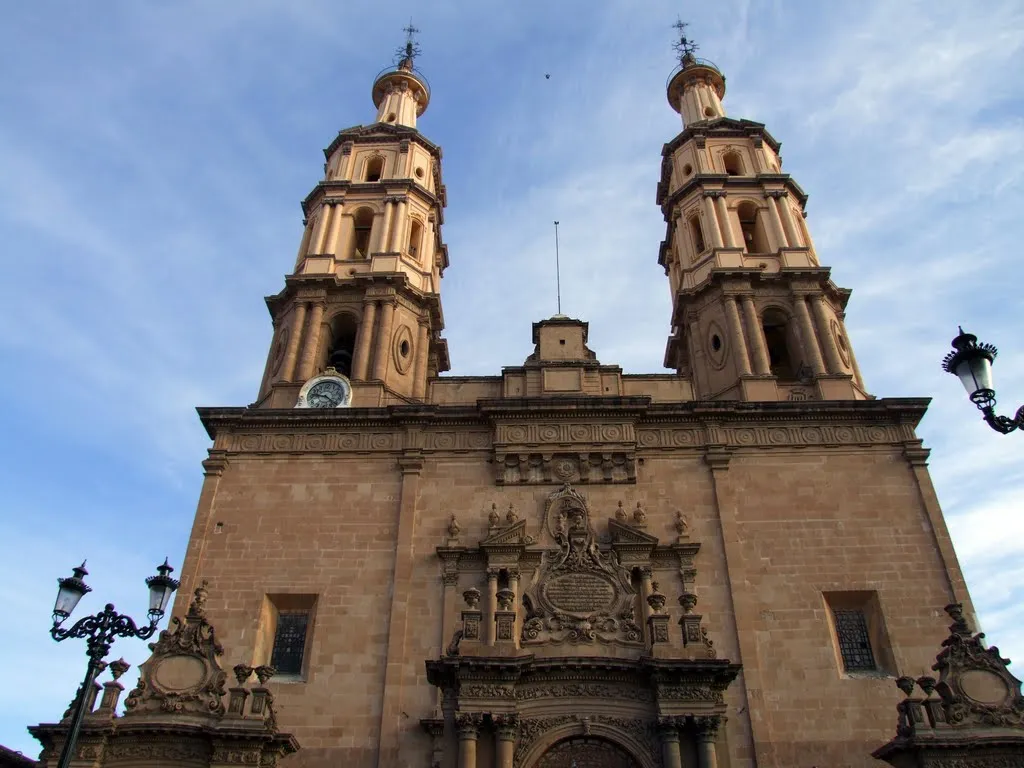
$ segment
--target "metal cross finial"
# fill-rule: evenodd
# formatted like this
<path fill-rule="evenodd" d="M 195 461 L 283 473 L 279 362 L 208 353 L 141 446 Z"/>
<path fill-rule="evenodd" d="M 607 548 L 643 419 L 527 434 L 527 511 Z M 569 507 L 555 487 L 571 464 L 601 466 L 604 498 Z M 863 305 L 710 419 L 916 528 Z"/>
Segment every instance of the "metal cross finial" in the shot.
<path fill-rule="evenodd" d="M 420 30 L 414 26 L 411 18 L 409 24 L 402 29 L 406 36 L 406 43 L 396 51 L 396 58 L 399 63 L 406 61 L 412 63 L 416 56 L 420 54 L 421 50 L 414 37 Z"/>
<path fill-rule="evenodd" d="M 694 54 L 699 48 L 698 44 L 686 37 L 685 30 L 690 24 L 677 19 L 677 22 L 672 26 L 678 31 L 679 39 L 673 46 L 680 62 L 685 64 L 688 59 L 694 58 Z"/>

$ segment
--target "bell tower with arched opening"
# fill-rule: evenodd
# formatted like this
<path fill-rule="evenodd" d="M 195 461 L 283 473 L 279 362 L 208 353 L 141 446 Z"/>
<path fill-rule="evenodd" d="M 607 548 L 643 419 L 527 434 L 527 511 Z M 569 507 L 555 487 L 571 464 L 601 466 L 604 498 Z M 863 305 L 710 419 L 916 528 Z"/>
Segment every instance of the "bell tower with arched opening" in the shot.
<path fill-rule="evenodd" d="M 284 409 L 295 406 L 302 384 L 331 368 L 351 379 L 353 405 L 373 406 L 426 400 L 429 380 L 449 367 L 447 344 L 440 335 L 444 325 L 440 299 L 440 281 L 449 259 L 440 235 L 446 196 L 441 176 L 441 150 L 416 130 L 416 119 L 426 111 L 430 97 L 429 84 L 413 64 L 419 51 L 410 25 L 406 44 L 398 51 L 397 64 L 381 72 L 373 82 L 372 95 L 377 114 L 374 124 L 341 130 L 325 151 L 324 177 L 302 203 L 304 229 L 294 269 L 280 294 L 266 298 L 275 329 L 257 406 Z"/>
<path fill-rule="evenodd" d="M 761 123 L 727 117 L 724 110 L 725 77 L 715 64 L 695 56 L 696 46 L 682 34 L 677 47 L 680 63 L 667 80 L 668 103 L 682 116 L 684 130 L 663 147 L 662 171 L 656 197 L 668 225 L 658 260 L 669 277 L 673 300 L 672 329 L 665 353 L 665 365 L 692 379 L 696 399 L 764 401 L 789 400 L 853 400 L 869 398 L 845 331 L 844 311 L 850 292 L 833 284 L 828 267 L 821 266 L 805 222 L 806 193 L 781 168 L 780 145 Z"/>

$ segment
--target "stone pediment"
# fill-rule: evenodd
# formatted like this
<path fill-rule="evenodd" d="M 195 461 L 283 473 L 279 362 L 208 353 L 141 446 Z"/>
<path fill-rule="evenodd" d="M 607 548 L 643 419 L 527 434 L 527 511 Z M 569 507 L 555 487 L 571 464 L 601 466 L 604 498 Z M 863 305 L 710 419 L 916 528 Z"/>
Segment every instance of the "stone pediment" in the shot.
<path fill-rule="evenodd" d="M 635 527 L 614 518 L 609 518 L 608 527 L 613 545 L 636 545 L 645 549 L 652 549 L 658 544 L 659 539 Z"/>
<path fill-rule="evenodd" d="M 526 534 L 526 520 L 520 520 L 506 527 L 491 533 L 479 543 L 482 549 L 512 546 L 523 546 L 533 543 L 533 537 Z"/>

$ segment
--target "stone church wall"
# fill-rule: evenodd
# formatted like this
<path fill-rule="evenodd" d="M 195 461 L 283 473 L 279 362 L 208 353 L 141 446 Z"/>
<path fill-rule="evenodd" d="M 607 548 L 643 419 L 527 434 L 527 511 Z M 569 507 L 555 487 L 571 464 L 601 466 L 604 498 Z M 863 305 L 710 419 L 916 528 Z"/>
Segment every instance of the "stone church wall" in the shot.
<path fill-rule="evenodd" d="M 652 575 L 668 598 L 670 637 L 679 643 L 680 594 L 690 588 L 718 657 L 742 663 L 744 671 L 726 693 L 728 767 L 752 765 L 752 736 L 760 759 L 773 755 L 784 764 L 869 766 L 869 753 L 891 734 L 895 674 L 924 674 L 944 631 L 935 613 L 953 597 L 941 554 L 949 539 L 940 521 L 935 533 L 919 484 L 911 429 L 902 426 L 838 427 L 824 423 L 732 430 L 723 439 L 732 447 L 720 450 L 704 442 L 718 430 L 661 422 L 637 423 L 636 482 L 597 482 L 575 486 L 586 498 L 596 527 L 603 536 L 610 519 L 643 507 L 643 532 L 670 546 L 680 534 L 679 512 L 689 540 L 700 545 L 691 587 L 684 589 L 678 570 L 662 562 Z M 543 545 L 543 504 L 557 483 L 498 484 L 489 429 L 393 423 L 392 428 L 259 430 L 242 425 L 218 431 L 213 454 L 225 464 L 214 493 L 204 495 L 182 594 L 199 577 L 215 587 L 208 611 L 224 637 L 230 638 L 228 664 L 267 664 L 266 600 L 288 605 L 287 596 L 316 596 L 305 681 L 271 680 L 281 723 L 304 747 L 288 764 L 376 766 L 378 747 L 406 765 L 424 764 L 432 744 L 417 722 L 441 712 L 441 693 L 426 681 L 425 660 L 442 657 L 463 611 L 462 591 L 474 586 L 486 595 L 487 577 L 481 565 L 460 571 L 453 601 L 445 602 L 439 550 L 450 536 L 451 515 L 456 516 L 461 544 L 472 547 L 487 537 L 491 505 L 504 516 L 510 506 Z M 841 673 L 825 595 L 841 604 L 850 593 L 876 611 L 890 675 L 848 675 Z M 598 645 L 531 649 L 537 656 L 616 653 Z M 832 446 L 780 445 L 783 433 L 809 440 L 831 435 Z M 483 768 L 490 748 L 482 735 L 479 757 Z M 448 733 L 449 755 L 457 748 L 454 733 Z M 962 584 L 954 559 L 951 577 Z M 524 590 L 532 573 L 523 568 Z"/>

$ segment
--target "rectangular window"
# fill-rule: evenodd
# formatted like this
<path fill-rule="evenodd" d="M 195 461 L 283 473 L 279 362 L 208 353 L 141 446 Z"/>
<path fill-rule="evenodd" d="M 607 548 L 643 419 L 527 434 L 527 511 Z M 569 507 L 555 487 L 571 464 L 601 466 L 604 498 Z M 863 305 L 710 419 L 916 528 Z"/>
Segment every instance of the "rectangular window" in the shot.
<path fill-rule="evenodd" d="M 298 611 L 283 611 L 278 614 L 277 623 L 271 660 L 271 664 L 280 675 L 297 676 L 302 674 L 308 628 L 309 612 L 304 610 Z"/>
<path fill-rule="evenodd" d="M 286 681 L 304 681 L 308 675 L 313 636 L 315 627 L 317 596 L 313 594 L 271 594 L 264 597 L 256 634 L 252 665 L 269 664 L 277 670 L 275 680 Z"/>
<path fill-rule="evenodd" d="M 876 667 L 869 636 L 866 617 L 862 611 L 854 609 L 840 609 L 833 612 L 836 635 L 841 656 L 845 671 L 874 671 Z"/>
<path fill-rule="evenodd" d="M 839 671 L 845 676 L 872 675 L 894 675 L 895 663 L 877 591 L 845 591 L 827 592 L 823 594 L 828 621 Z"/>

